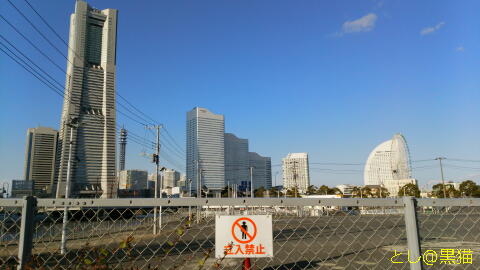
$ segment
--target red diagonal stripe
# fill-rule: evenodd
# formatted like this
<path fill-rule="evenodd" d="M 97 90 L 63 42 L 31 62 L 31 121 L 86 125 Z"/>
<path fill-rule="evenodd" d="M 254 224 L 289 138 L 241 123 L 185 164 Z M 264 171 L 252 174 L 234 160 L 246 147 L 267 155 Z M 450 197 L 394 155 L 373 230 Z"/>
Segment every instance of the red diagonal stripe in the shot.
<path fill-rule="evenodd" d="M 242 230 L 240 231 L 244 232 L 249 238 L 249 240 L 253 240 L 253 236 L 252 236 L 242 227 L 241 226 L 237 221 L 235 224 L 236 225 Z"/>

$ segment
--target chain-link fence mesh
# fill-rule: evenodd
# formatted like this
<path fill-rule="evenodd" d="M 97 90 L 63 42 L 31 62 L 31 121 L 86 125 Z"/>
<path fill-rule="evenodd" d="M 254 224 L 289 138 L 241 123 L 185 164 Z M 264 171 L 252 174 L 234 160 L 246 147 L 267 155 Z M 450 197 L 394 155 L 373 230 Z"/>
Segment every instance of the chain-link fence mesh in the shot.
<path fill-rule="evenodd" d="M 36 269 L 242 269 L 243 259 L 215 258 L 215 215 L 272 215 L 274 257 L 252 259 L 252 269 L 410 269 L 413 258 L 409 258 L 403 203 L 388 204 L 362 204 L 342 205 L 313 204 L 289 205 L 287 199 L 280 205 L 260 205 L 239 206 L 226 199 L 218 199 L 216 205 L 200 206 L 170 203 L 166 206 L 158 207 L 157 217 L 153 207 L 117 205 L 99 206 L 80 206 L 72 204 L 68 208 L 68 221 L 65 225 L 66 249 L 62 254 L 62 234 L 64 206 L 41 206 L 36 208 L 32 255 L 26 266 Z M 469 250 L 473 253 L 471 265 L 467 261 L 454 265 L 459 269 L 479 269 L 480 225 L 480 207 L 436 207 L 418 206 L 417 212 L 422 254 L 431 249 L 438 253 L 436 265 L 424 264 L 426 269 L 450 269 L 452 265 L 440 264 L 443 254 L 442 249 Z M 2 231 L 0 259 L 4 269 L 17 263 L 21 208 L 2 208 Z"/>
<path fill-rule="evenodd" d="M 10 207 L 0 207 L 0 265 L 2 268 L 13 267 L 18 264 L 18 247 L 20 230 L 21 222 L 21 213 L 22 207 L 17 207 L 12 206 Z"/>
<path fill-rule="evenodd" d="M 423 206 L 417 208 L 419 224 L 419 234 L 421 239 L 423 259 L 425 266 L 434 269 L 452 269 L 452 267 L 458 267 L 454 269 L 480 269 L 480 207 L 470 206 Z"/>

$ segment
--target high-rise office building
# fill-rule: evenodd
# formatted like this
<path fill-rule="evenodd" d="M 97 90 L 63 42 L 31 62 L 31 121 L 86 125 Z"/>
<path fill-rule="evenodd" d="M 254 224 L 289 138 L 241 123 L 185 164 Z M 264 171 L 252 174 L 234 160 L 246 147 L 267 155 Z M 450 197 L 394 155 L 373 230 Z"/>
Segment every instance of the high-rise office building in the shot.
<path fill-rule="evenodd" d="M 58 131 L 47 127 L 39 127 L 35 128 L 29 128 L 27 132 L 27 138 L 25 156 L 24 179 L 28 181 L 34 181 L 34 189 L 36 193 L 42 192 L 51 193 L 54 183 L 55 169 L 56 151 L 58 135 Z"/>
<path fill-rule="evenodd" d="M 99 185 L 102 192 L 102 199 L 116 196 L 116 143 L 115 136 L 116 128 L 115 93 L 117 10 L 109 9 L 100 10 L 90 7 L 85 1 L 76 1 L 75 13 L 71 15 L 70 22 L 69 50 L 68 55 L 65 97 L 63 107 L 60 129 L 57 172 L 57 197 L 64 197 L 69 153 L 70 131 L 70 123 L 74 122 L 78 123 L 73 130 L 71 169 L 71 197 L 82 196 L 82 191 L 86 192 L 94 186 Z"/>
<path fill-rule="evenodd" d="M 213 113 L 204 108 L 196 107 L 187 113 L 187 134 L 186 143 L 187 159 L 186 163 L 187 173 L 187 179 L 192 179 L 192 190 L 198 190 L 198 180 L 201 187 L 205 186 L 212 191 L 218 191 L 224 188 L 225 184 L 224 153 L 224 116 Z"/>
<path fill-rule="evenodd" d="M 249 161 L 249 165 L 252 169 L 252 176 L 253 188 L 256 189 L 260 187 L 264 187 L 266 189 L 270 189 L 272 186 L 271 162 L 271 157 L 264 157 L 260 155 L 255 152 L 248 152 Z"/>
<path fill-rule="evenodd" d="M 283 178 L 284 188 L 289 189 L 296 187 L 300 193 L 305 193 L 310 184 L 309 168 L 308 157 L 308 153 L 290 153 L 282 160 L 283 164 Z"/>
<path fill-rule="evenodd" d="M 225 150 L 225 183 L 232 185 L 235 184 L 241 185 L 242 181 L 249 181 L 249 162 L 248 143 L 248 139 L 242 139 L 237 137 L 231 133 L 225 133 Z"/>

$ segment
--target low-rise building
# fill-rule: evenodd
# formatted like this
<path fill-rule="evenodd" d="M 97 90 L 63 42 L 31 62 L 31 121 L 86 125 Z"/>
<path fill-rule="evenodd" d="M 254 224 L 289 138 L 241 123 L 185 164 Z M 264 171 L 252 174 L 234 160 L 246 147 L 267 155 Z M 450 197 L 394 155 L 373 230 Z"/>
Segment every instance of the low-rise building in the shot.
<path fill-rule="evenodd" d="M 12 198 L 21 198 L 24 196 L 33 196 L 34 194 L 34 188 L 35 184 L 34 181 L 28 180 L 12 180 L 11 195 Z"/>
<path fill-rule="evenodd" d="M 352 197 L 353 195 L 353 191 L 355 187 L 354 185 L 346 184 L 340 184 L 342 185 L 337 185 L 336 188 L 338 188 L 342 193 L 344 197 Z"/>

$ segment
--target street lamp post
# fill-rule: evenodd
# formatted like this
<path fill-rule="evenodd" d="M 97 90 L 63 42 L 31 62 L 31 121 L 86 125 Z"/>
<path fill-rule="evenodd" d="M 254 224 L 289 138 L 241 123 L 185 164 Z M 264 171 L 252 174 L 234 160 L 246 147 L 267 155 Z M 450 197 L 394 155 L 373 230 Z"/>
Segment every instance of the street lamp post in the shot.
<path fill-rule="evenodd" d="M 70 128 L 69 145 L 69 151 L 67 165 L 67 170 L 65 192 L 65 199 L 68 199 L 70 194 L 71 174 L 71 160 L 72 156 L 73 134 L 73 130 L 79 128 L 79 119 L 76 117 L 72 117 L 66 125 Z M 68 220 L 68 208 L 69 207 L 65 206 L 64 211 L 62 227 L 61 248 L 61 253 L 63 256 L 66 252 L 66 243 L 67 241 L 66 232 Z"/>

